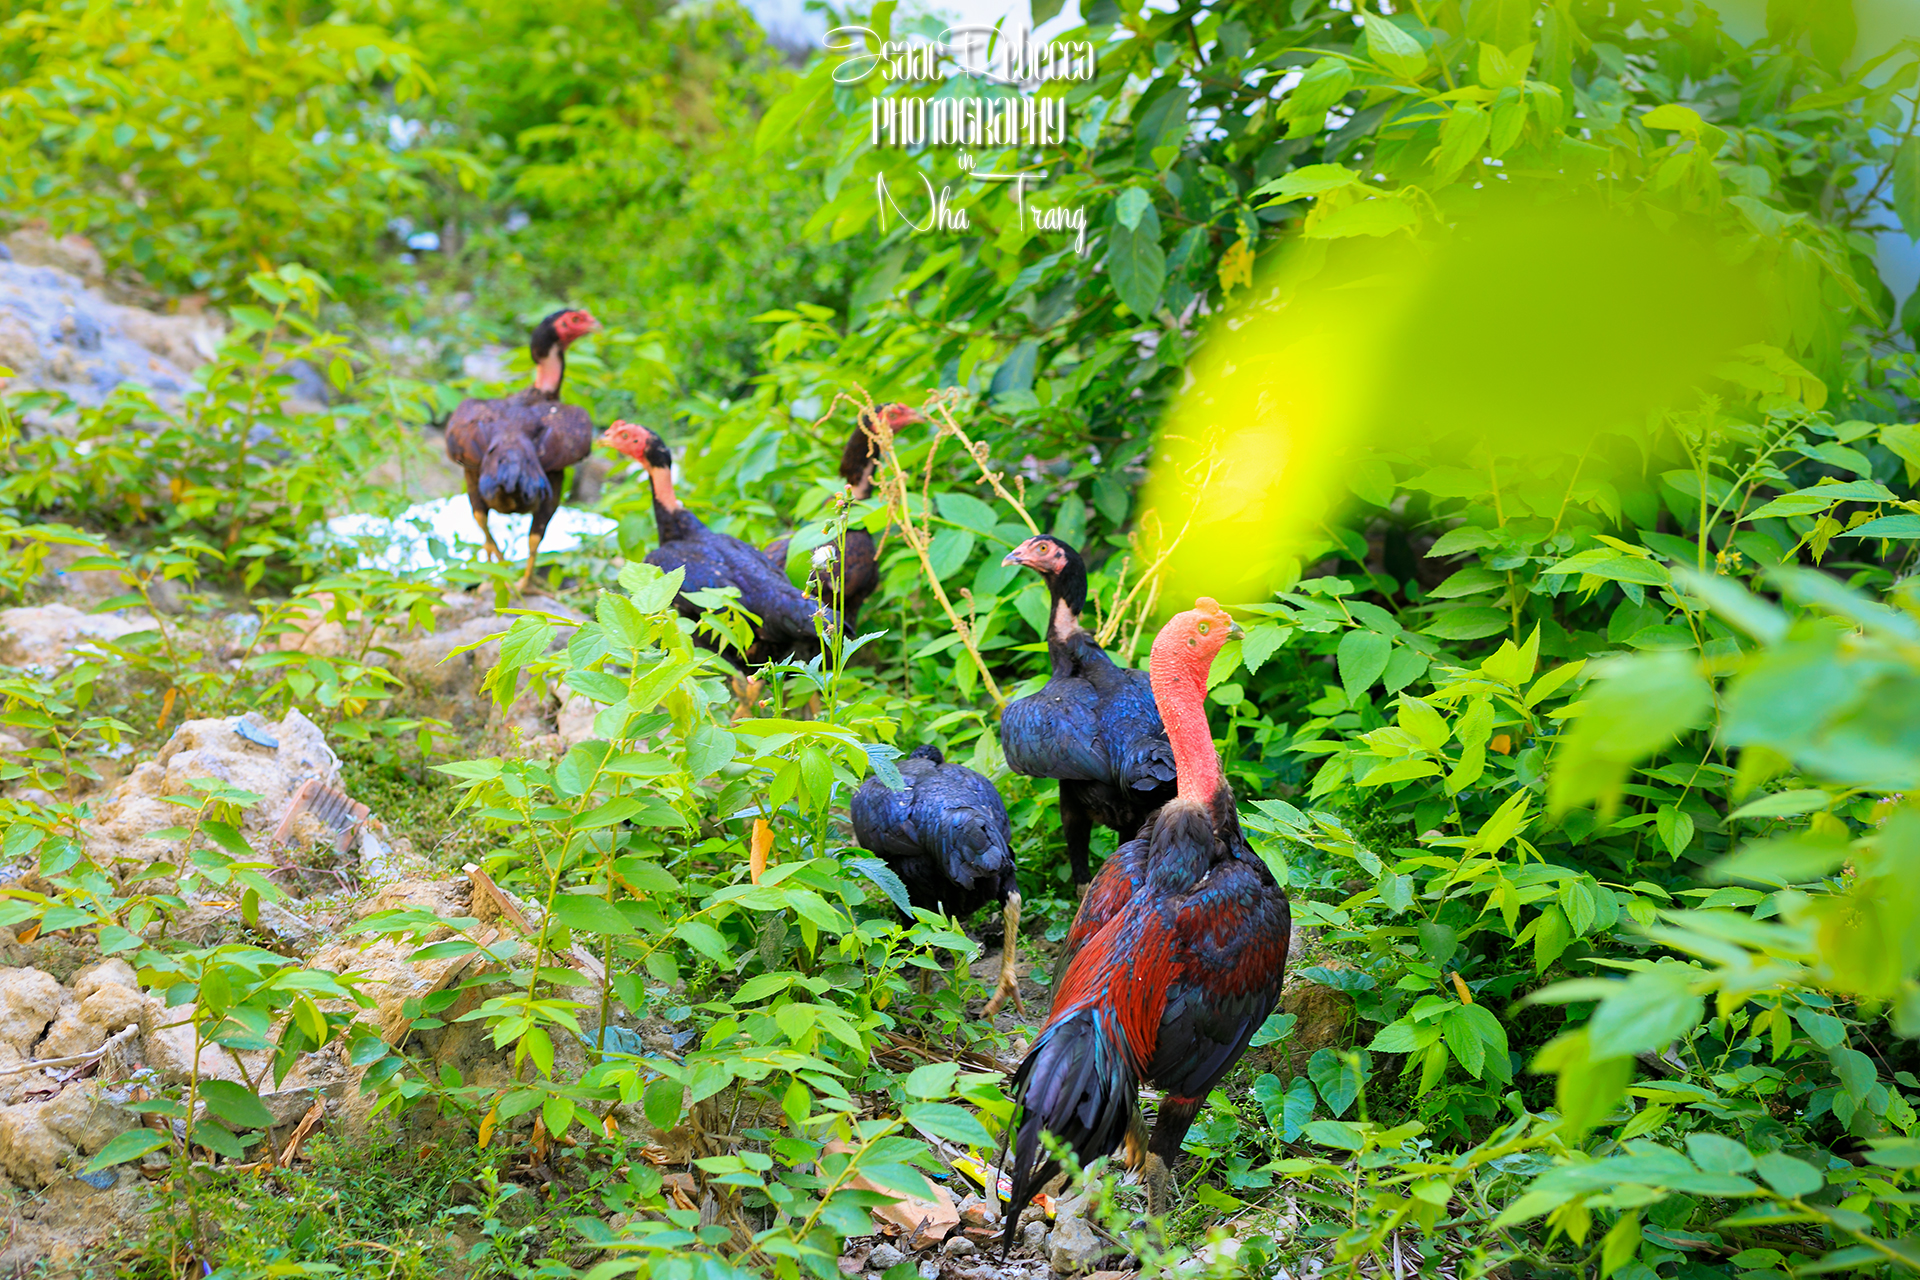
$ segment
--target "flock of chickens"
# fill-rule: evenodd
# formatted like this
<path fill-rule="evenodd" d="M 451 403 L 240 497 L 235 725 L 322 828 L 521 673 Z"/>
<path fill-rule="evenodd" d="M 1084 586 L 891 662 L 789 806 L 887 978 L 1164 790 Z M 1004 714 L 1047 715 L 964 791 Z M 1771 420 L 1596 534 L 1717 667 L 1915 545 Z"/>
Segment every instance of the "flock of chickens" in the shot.
<path fill-rule="evenodd" d="M 1061 820 L 1074 880 L 1084 896 L 1057 964 L 1049 1019 L 1012 1078 L 1020 1122 L 1013 1136 L 1005 1243 L 1011 1245 L 1022 1206 L 1059 1171 L 1040 1138 L 1050 1132 L 1083 1162 L 1121 1149 L 1147 1187 L 1150 1214 L 1164 1214 L 1171 1197 L 1170 1167 L 1208 1091 L 1232 1068 L 1279 999 L 1291 928 L 1288 900 L 1265 864 L 1246 842 L 1208 724 L 1204 700 L 1212 661 L 1234 628 L 1230 617 L 1208 598 L 1168 621 L 1153 644 L 1148 673 L 1117 665 L 1079 621 L 1088 595 L 1085 565 L 1074 547 L 1044 534 L 1027 540 L 1005 558 L 1040 573 L 1050 589 L 1048 684 L 1004 709 L 999 738 L 1012 772 L 1058 780 Z M 786 576 L 787 539 L 763 549 L 710 529 L 674 495 L 671 454 L 657 432 L 622 420 L 599 437 L 648 473 L 660 540 L 646 562 L 685 573 L 677 608 L 694 619 L 703 612 L 689 595 L 731 586 L 754 621 L 749 664 L 817 652 L 824 638 L 850 631 L 879 580 L 872 536 L 858 529 L 816 553 L 808 592 L 795 589 Z M 914 905 L 964 916 L 999 900 L 1007 923 L 999 979 L 987 1015 L 1017 994 L 1014 961 L 1021 902 L 1007 809 L 991 781 L 927 744 L 902 760 L 898 791 L 869 776 L 850 802 L 855 839 L 894 867 Z M 501 558 L 487 528 L 488 511 L 532 513 L 527 582 L 566 469 L 586 459 L 595 439 L 587 413 L 559 401 L 566 347 L 598 326 L 587 312 L 567 309 L 544 318 L 533 332 L 534 385 L 509 398 L 465 401 L 448 421 L 447 452 L 467 473 L 467 491 L 491 557 Z M 861 413 L 839 471 L 855 499 L 870 494 L 881 440 L 922 417 L 902 404 Z M 1093 876 L 1088 841 L 1095 824 L 1115 829 L 1123 842 Z M 1164 1092 L 1150 1136 L 1139 1113 L 1141 1085 Z"/>

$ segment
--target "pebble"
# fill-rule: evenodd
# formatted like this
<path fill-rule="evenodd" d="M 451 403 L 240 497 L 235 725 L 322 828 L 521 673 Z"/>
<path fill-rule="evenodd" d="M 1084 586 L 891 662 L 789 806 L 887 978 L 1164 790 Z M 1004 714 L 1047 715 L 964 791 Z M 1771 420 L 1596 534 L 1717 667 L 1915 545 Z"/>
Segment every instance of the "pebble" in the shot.
<path fill-rule="evenodd" d="M 1048 1230 L 1044 1221 L 1034 1220 L 1024 1226 L 1022 1238 L 1025 1246 L 1034 1251 L 1044 1253 L 1047 1245 Z"/>
<path fill-rule="evenodd" d="M 893 1245 L 884 1242 L 875 1246 L 868 1258 L 867 1263 L 868 1268 L 883 1271 L 905 1260 L 905 1254 Z"/>
<path fill-rule="evenodd" d="M 918 1273 L 922 1280 L 940 1280 L 941 1272 L 940 1264 L 936 1260 L 928 1259 L 920 1263 Z"/>
<path fill-rule="evenodd" d="M 972 1240 L 963 1235 L 955 1235 L 947 1240 L 942 1247 L 942 1252 L 948 1257 L 959 1257 L 974 1254 L 977 1250 L 977 1246 Z"/>

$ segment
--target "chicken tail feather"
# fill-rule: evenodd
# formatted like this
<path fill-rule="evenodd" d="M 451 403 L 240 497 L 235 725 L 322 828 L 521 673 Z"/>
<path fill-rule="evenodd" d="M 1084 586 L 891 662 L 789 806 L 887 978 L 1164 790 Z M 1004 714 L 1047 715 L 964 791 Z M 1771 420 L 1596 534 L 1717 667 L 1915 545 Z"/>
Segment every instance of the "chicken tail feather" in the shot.
<path fill-rule="evenodd" d="M 551 492 L 549 483 L 532 444 L 523 436 L 514 433 L 498 438 L 486 456 L 479 480 L 480 495 L 489 508 L 498 511 L 535 512 L 549 500 Z"/>
<path fill-rule="evenodd" d="M 1137 1110 L 1138 1079 L 1116 1025 L 1099 1009 L 1082 1009 L 1046 1028 L 1013 1076 L 1014 1095 L 1022 1113 L 1011 1156 L 1011 1196 L 1003 1207 L 1007 1222 L 1002 1241 L 1003 1255 L 1013 1244 L 1020 1213 L 1034 1194 L 1059 1172 L 1059 1163 L 1045 1153 L 1041 1133 L 1050 1131 L 1084 1163 L 1113 1151 L 1121 1142 Z"/>

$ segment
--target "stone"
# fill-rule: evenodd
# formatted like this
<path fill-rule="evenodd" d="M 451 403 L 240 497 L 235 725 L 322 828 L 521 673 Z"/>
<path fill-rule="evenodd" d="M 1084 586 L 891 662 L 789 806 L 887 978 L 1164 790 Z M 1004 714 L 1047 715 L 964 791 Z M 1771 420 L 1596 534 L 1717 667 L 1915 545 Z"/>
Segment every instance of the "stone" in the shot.
<path fill-rule="evenodd" d="M 0 1042 L 9 1045 L 23 1057 L 30 1055 L 34 1046 L 66 1002 L 67 991 L 52 976 L 36 969 L 0 969 Z"/>
<path fill-rule="evenodd" d="M 44 1107 L 34 1104 L 0 1106 L 0 1169 L 16 1181 L 30 1187 L 44 1186 L 57 1180 L 62 1166 L 74 1153 L 73 1145 L 53 1131 L 41 1118 Z"/>
<path fill-rule="evenodd" d="M 50 267 L 77 277 L 87 286 L 97 286 L 104 281 L 104 262 L 97 248 L 86 238 L 75 233 L 55 238 L 47 230 L 44 224 L 36 225 L 29 223 L 12 232 L 5 241 L 13 261 L 25 266 Z"/>
<path fill-rule="evenodd" d="M 1022 1231 L 1021 1239 L 1025 1247 L 1036 1252 L 1044 1252 L 1047 1244 L 1048 1229 L 1044 1221 L 1036 1219 L 1026 1223 Z"/>
<path fill-rule="evenodd" d="M 114 640 L 133 632 L 152 629 L 156 624 L 149 615 L 137 613 L 88 614 L 65 603 L 0 610 L 0 664 L 54 669 L 68 665 L 82 656 L 101 653 L 91 642 L 101 640 Z"/>
<path fill-rule="evenodd" d="M 190 720 L 181 724 L 153 760 L 141 763 L 96 806 L 94 819 L 86 824 L 90 854 L 96 861 L 125 860 L 144 865 L 173 855 L 172 843 L 147 839 L 148 832 L 181 824 L 183 811 L 163 797 L 192 793 L 193 779 L 214 778 L 263 798 L 243 812 L 241 826 L 260 852 L 301 783 L 316 777 L 329 786 L 339 786 L 339 762 L 318 726 L 295 708 L 276 724 L 249 712 L 250 729 L 279 743 L 270 750 L 239 736 L 230 718 Z"/>
<path fill-rule="evenodd" d="M 950 1257 L 960 1257 L 970 1255 L 977 1252 L 977 1246 L 974 1241 L 963 1235 L 956 1234 L 945 1241 L 941 1248 L 942 1253 Z"/>
<path fill-rule="evenodd" d="M 899 1249 L 891 1244 L 883 1242 L 876 1246 L 867 1258 L 867 1267 L 872 1270 L 884 1271 L 905 1260 L 905 1254 Z"/>
<path fill-rule="evenodd" d="M 1049 1240 L 1047 1254 L 1050 1265 L 1058 1275 L 1093 1270 L 1107 1251 L 1107 1246 L 1084 1218 L 1062 1216 L 1056 1223 Z"/>
<path fill-rule="evenodd" d="M 140 1122 L 137 1116 L 103 1094 L 98 1081 L 87 1080 L 69 1083 L 60 1093 L 40 1107 L 37 1118 L 60 1138 L 69 1143 L 82 1154 L 91 1156 L 120 1134 L 137 1127 Z"/>
<path fill-rule="evenodd" d="M 918 1272 L 921 1280 L 940 1280 L 941 1272 L 940 1264 L 936 1260 L 928 1259 L 919 1263 Z"/>
<path fill-rule="evenodd" d="M 111 957 L 86 966 L 75 973 L 70 983 L 73 999 L 83 1003 L 102 986 L 115 986 L 138 993 L 139 985 L 135 970 L 123 958 Z"/>
<path fill-rule="evenodd" d="M 69 1004 L 62 1008 L 36 1050 L 35 1058 L 51 1060 L 89 1053 L 101 1046 L 107 1038 L 108 1032 L 103 1028 L 84 1020 L 79 1006 Z"/>
<path fill-rule="evenodd" d="M 108 301 L 86 278 L 94 274 L 100 260 L 89 244 L 74 237 L 55 239 L 25 227 L 12 235 L 13 261 L 0 261 L 0 346 L 25 385 L 63 392 L 81 404 L 98 406 L 118 385 L 128 382 L 147 387 L 163 405 L 176 401 L 191 385 L 191 370 L 213 356 L 224 331 L 210 315 L 183 307 L 181 314 L 164 315 Z"/>

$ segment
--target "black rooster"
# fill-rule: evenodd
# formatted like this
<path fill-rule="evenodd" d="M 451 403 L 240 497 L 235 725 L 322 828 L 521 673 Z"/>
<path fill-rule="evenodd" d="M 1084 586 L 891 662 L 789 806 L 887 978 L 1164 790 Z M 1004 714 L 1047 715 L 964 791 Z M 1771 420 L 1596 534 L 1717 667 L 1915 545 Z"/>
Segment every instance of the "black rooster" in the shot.
<path fill-rule="evenodd" d="M 1011 1244 L 1021 1207 L 1059 1168 L 1042 1148 L 1040 1133 L 1051 1132 L 1086 1162 L 1125 1144 L 1128 1165 L 1141 1171 L 1153 1215 L 1165 1213 L 1171 1193 L 1170 1167 L 1207 1093 L 1233 1066 L 1279 999 L 1291 932 L 1290 905 L 1265 863 L 1247 844 L 1208 727 L 1204 700 L 1209 667 L 1233 624 L 1212 600 L 1203 598 L 1164 627 L 1151 652 L 1152 686 L 1177 761 L 1178 793 L 1103 866 L 1081 906 L 1067 940 L 1048 1023 L 1011 1079 L 1021 1118 L 1015 1137 L 1005 1244 Z M 1137 1092 L 1143 1082 L 1165 1091 L 1150 1140 L 1138 1115 Z"/>
<path fill-rule="evenodd" d="M 1025 540 L 1002 561 L 1036 569 L 1051 590 L 1047 641 L 1052 670 L 1050 681 L 1037 692 L 1008 704 L 1001 717 L 1000 738 L 1009 769 L 1025 776 L 1058 779 L 1061 821 L 1075 885 L 1088 884 L 1090 834 L 1095 823 L 1117 830 L 1122 841 L 1131 840 L 1148 817 L 1174 795 L 1174 761 L 1146 673 L 1117 665 L 1079 623 L 1088 590 L 1085 566 L 1074 547 L 1047 534 Z"/>
<path fill-rule="evenodd" d="M 837 610 L 846 635 L 858 635 L 857 620 L 861 607 L 880 585 L 874 536 L 863 528 L 849 527 L 844 536 L 844 565 L 835 573 L 835 562 L 841 558 L 839 539 L 814 549 L 811 579 L 815 593 Z M 847 485 L 849 502 L 861 501 L 872 495 L 874 472 L 880 457 L 880 438 L 909 424 L 926 420 L 904 403 L 882 405 L 877 411 L 861 410 L 843 451 L 838 472 Z M 767 545 L 766 556 L 784 574 L 792 535 L 784 536 Z"/>
<path fill-rule="evenodd" d="M 593 441 L 593 425 L 584 408 L 559 402 L 567 346 L 599 327 L 586 311 L 565 308 L 544 318 L 532 331 L 529 348 L 534 364 L 533 385 L 499 400 L 465 399 L 449 418 L 446 430 L 447 456 L 465 471 L 467 494 L 490 560 L 504 559 L 489 530 L 488 511 L 532 514 L 527 564 L 518 586 L 526 588 L 533 574 L 539 545 L 558 506 L 563 472 L 588 457 Z"/>
<path fill-rule="evenodd" d="M 1020 1009 L 1015 970 L 1016 941 L 1021 909 L 1008 815 L 998 791 L 988 779 L 970 768 L 945 761 L 938 747 L 918 746 L 898 767 L 905 787 L 896 792 L 871 773 L 854 794 L 849 811 L 858 844 L 882 857 L 901 879 L 914 906 L 965 918 L 991 901 L 1003 901 L 1004 938 L 999 983 L 984 1012 L 991 1018 L 1009 996 Z"/>
<path fill-rule="evenodd" d="M 684 577 L 676 603 L 683 616 L 697 620 L 703 611 L 687 595 L 706 589 L 737 587 L 741 606 L 760 620 L 744 658 L 755 664 L 795 655 L 806 659 L 819 651 L 816 616 L 831 630 L 836 626 L 833 612 L 795 589 L 780 572 L 774 570 L 762 552 L 738 538 L 712 531 L 675 497 L 671 475 L 672 457 L 659 435 L 641 425 L 616 420 L 600 440 L 641 464 L 649 474 L 660 543 L 644 559 L 665 571 L 684 569 Z"/>

